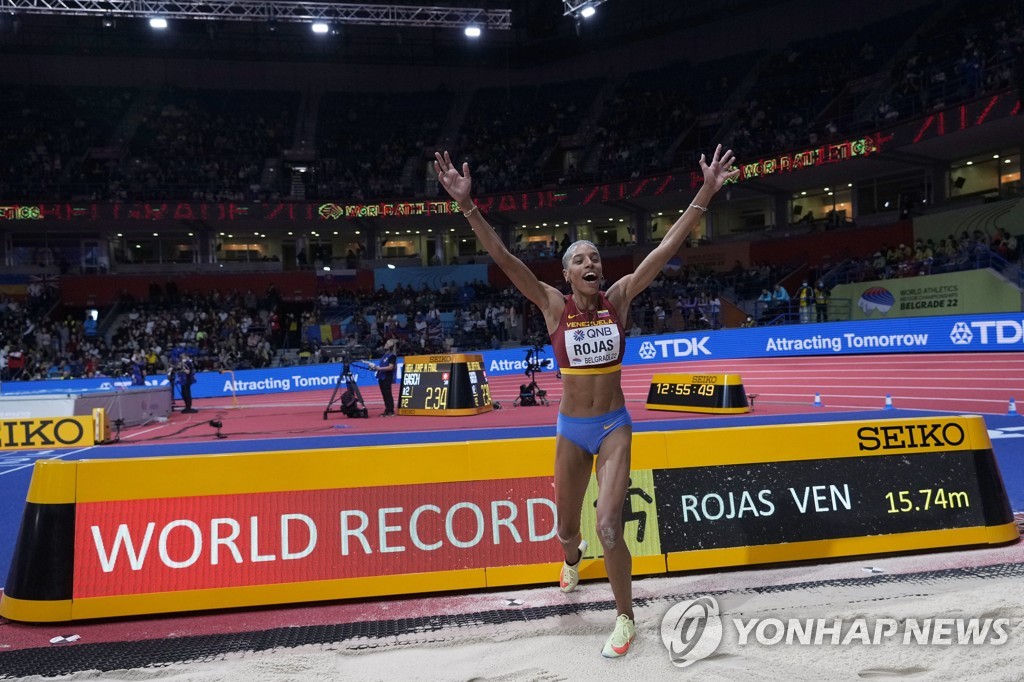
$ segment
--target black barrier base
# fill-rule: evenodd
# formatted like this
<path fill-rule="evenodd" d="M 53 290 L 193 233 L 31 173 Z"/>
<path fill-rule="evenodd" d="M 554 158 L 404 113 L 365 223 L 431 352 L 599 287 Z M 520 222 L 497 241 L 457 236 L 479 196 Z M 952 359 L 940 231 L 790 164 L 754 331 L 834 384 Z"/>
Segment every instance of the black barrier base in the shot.
<path fill-rule="evenodd" d="M 464 632 L 468 637 L 481 627 L 539 621 L 555 617 L 610 611 L 616 606 L 613 601 L 577 602 L 552 606 L 497 609 L 464 614 L 439 614 L 408 618 L 268 629 L 261 631 L 68 646 L 22 649 L 0 654 L 0 675 L 8 679 L 32 676 L 55 677 L 88 670 L 108 671 L 163 666 L 168 664 L 207 660 L 235 652 L 261 652 L 303 646 L 361 641 L 360 647 L 394 646 L 396 637 L 413 634 L 446 633 L 453 638 Z M 903 574 L 879 574 L 855 578 L 760 586 L 731 590 L 706 590 L 699 593 L 679 593 L 632 600 L 639 607 L 662 604 L 669 605 L 707 595 L 718 598 L 730 594 L 775 594 L 848 587 L 866 587 L 895 584 L 926 585 L 962 579 L 981 580 L 1024 577 L 1024 564 L 1009 563 L 978 567 L 974 566 Z"/>

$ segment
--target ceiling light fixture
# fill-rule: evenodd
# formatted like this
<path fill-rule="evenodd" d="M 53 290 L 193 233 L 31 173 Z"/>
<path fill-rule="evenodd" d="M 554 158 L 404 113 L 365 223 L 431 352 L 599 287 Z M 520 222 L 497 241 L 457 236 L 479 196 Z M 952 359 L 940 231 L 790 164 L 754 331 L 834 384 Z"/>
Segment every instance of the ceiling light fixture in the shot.
<path fill-rule="evenodd" d="M 596 13 L 596 9 L 607 0 L 562 0 L 563 8 L 563 16 L 572 16 L 586 18 L 592 17 Z"/>

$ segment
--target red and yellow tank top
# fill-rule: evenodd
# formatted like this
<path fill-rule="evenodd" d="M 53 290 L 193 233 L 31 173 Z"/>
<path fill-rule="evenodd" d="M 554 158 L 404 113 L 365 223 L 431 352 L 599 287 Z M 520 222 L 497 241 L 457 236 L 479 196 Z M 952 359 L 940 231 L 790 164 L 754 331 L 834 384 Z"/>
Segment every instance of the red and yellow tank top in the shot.
<path fill-rule="evenodd" d="M 571 294 L 565 297 L 565 306 L 557 328 L 550 336 L 555 358 L 562 374 L 602 374 L 620 370 L 625 348 L 625 331 L 617 313 L 604 294 L 600 291 L 598 309 L 588 312 L 580 312 Z"/>

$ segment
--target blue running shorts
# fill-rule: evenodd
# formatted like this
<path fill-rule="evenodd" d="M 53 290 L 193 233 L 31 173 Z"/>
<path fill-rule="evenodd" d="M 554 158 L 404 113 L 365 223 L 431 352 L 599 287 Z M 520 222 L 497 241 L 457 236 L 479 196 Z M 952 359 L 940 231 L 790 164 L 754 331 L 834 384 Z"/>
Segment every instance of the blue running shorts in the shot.
<path fill-rule="evenodd" d="M 627 409 L 623 407 L 617 410 L 603 415 L 585 418 L 573 418 L 559 413 L 557 421 L 556 433 L 568 439 L 592 455 L 596 455 L 599 451 L 601 443 L 610 433 L 623 426 L 632 425 L 632 421 Z"/>

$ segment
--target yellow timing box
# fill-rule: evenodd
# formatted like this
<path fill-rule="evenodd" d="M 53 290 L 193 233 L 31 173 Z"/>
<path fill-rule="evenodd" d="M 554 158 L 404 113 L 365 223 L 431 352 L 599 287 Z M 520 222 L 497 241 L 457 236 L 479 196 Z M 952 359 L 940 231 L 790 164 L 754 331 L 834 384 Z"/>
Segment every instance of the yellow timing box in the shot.
<path fill-rule="evenodd" d="M 398 402 L 398 414 L 408 416 L 466 416 L 491 411 L 493 407 L 483 359 L 480 354 L 441 354 L 437 355 L 408 356 L 404 358 L 400 396 Z"/>
<path fill-rule="evenodd" d="M 646 405 L 647 409 L 659 410 L 725 414 L 745 413 L 751 411 L 740 376 L 735 374 L 656 374 L 652 378 Z"/>
<path fill-rule="evenodd" d="M 0 607 L 1 616 L 18 621 L 55 621 L 554 582 L 562 559 L 553 491 L 554 438 L 542 438 L 221 455 L 36 463 L 20 531 Z M 941 416 L 643 433 L 635 434 L 633 467 L 624 507 L 624 537 L 634 556 L 634 573 L 643 574 L 1012 542 L 1019 534 L 981 416 Z M 593 476 L 583 502 L 582 531 L 591 548 L 580 571 L 584 579 L 605 577 L 594 511 L 597 489 Z"/>

